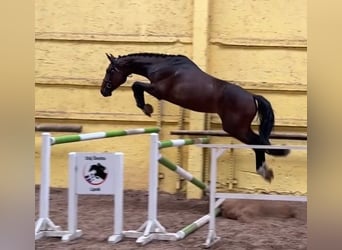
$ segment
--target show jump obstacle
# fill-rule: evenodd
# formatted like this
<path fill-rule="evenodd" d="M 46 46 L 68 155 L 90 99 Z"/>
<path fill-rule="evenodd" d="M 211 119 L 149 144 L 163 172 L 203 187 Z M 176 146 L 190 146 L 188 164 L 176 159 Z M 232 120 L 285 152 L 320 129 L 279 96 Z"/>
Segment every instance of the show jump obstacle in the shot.
<path fill-rule="evenodd" d="M 137 243 L 143 245 L 153 240 L 161 240 L 176 241 L 184 238 L 205 224 L 209 221 L 209 214 L 205 215 L 182 229 L 175 233 L 170 233 L 161 225 L 157 219 L 158 173 L 158 163 L 175 172 L 205 192 L 209 192 L 208 186 L 194 177 L 188 172 L 181 167 L 173 163 L 161 155 L 159 150 L 166 148 L 209 143 L 209 138 L 183 139 L 159 141 L 158 128 L 124 130 L 53 137 L 48 133 L 42 133 L 42 169 L 40 201 L 40 217 L 36 223 L 35 234 L 36 232 L 36 239 L 43 237 L 61 237 L 63 241 L 68 241 L 81 236 L 82 231 L 77 228 L 77 198 L 79 194 L 95 194 L 88 192 L 87 187 L 82 189 L 78 186 L 85 181 L 81 178 L 76 178 L 79 174 L 76 167 L 77 157 L 88 157 L 84 155 L 94 155 L 97 153 L 69 153 L 69 177 L 68 210 L 68 230 L 64 231 L 54 224 L 49 217 L 49 194 L 50 164 L 51 146 L 57 144 L 68 143 L 87 140 L 146 133 L 151 133 L 150 154 L 149 183 L 148 217 L 146 222 L 136 230 L 123 231 L 123 215 L 122 211 L 123 203 L 123 189 L 122 185 L 123 179 L 122 171 L 123 167 L 123 155 L 116 153 L 112 157 L 120 157 L 113 160 L 117 164 L 108 164 L 116 166 L 118 173 L 115 175 L 120 176 L 121 180 L 114 181 L 119 185 L 114 188 L 114 184 L 110 183 L 111 189 L 106 189 L 106 193 L 96 193 L 99 194 L 112 194 L 115 196 L 114 229 L 113 235 L 108 238 L 109 243 L 116 243 L 125 237 L 130 238 L 136 238 Z M 215 203 L 215 215 L 219 213 L 219 207 L 223 201 L 222 199 Z"/>
<path fill-rule="evenodd" d="M 209 143 L 209 138 L 183 139 L 171 140 L 163 141 L 159 141 L 159 137 L 157 133 L 151 133 L 150 154 L 149 185 L 148 216 L 147 221 L 136 230 L 124 231 L 125 237 L 133 238 L 137 238 L 136 242 L 139 244 L 144 245 L 153 240 L 159 240 L 176 241 L 184 238 L 205 224 L 209 221 L 209 214 L 205 215 L 194 222 L 175 233 L 169 233 L 160 223 L 157 219 L 157 205 L 158 183 L 158 162 L 164 166 L 177 173 L 196 186 L 205 191 L 209 191 L 207 185 L 194 177 L 188 172 L 179 166 L 171 162 L 160 154 L 160 150 L 169 147 L 178 147 L 187 145 L 204 144 Z M 217 215 L 219 211 L 219 207 L 223 201 L 223 199 L 215 203 L 215 214 Z"/>
<path fill-rule="evenodd" d="M 255 145 L 235 144 L 202 144 L 197 146 L 204 148 L 208 148 L 211 150 L 210 173 L 210 187 L 209 198 L 210 202 L 209 223 L 208 233 L 206 241 L 204 244 L 204 247 L 209 248 L 221 238 L 216 235 L 215 227 L 216 209 L 216 197 L 220 200 L 229 199 L 244 199 L 261 200 L 296 201 L 307 202 L 307 196 L 279 195 L 261 195 L 257 194 L 231 193 L 217 193 L 216 190 L 217 168 L 217 160 L 226 150 L 231 149 L 251 149 L 255 148 L 266 149 L 280 149 L 303 150 L 307 150 L 307 146 L 280 146 L 276 145 L 268 146 Z"/>
<path fill-rule="evenodd" d="M 41 171 L 40 194 L 39 217 L 35 224 L 35 240 L 45 236 L 48 237 L 61 237 L 69 232 L 65 231 L 62 231 L 60 227 L 54 224 L 52 220 L 49 217 L 49 205 L 50 171 L 51 146 L 59 144 L 69 143 L 81 141 L 94 140 L 107 138 L 124 136 L 141 134 L 158 133 L 161 129 L 153 127 L 151 128 L 139 128 L 135 129 L 119 130 L 104 132 L 88 133 L 72 135 L 68 135 L 55 137 L 51 137 L 49 133 L 42 133 L 41 158 Z"/>
<path fill-rule="evenodd" d="M 279 149 L 307 150 L 307 146 L 280 146 L 276 145 L 270 146 L 235 144 L 200 144 L 196 146 L 210 149 L 211 153 L 210 172 L 210 190 L 209 194 L 210 198 L 210 205 L 208 235 L 205 243 L 203 244 L 205 248 L 209 248 L 221 238 L 216 235 L 215 226 L 216 210 L 217 212 L 216 204 L 225 200 L 226 199 L 241 199 L 264 200 L 292 201 L 307 202 L 307 196 L 279 195 L 265 195 L 257 194 L 235 193 L 217 193 L 216 190 L 217 168 L 217 160 L 226 150 L 233 149 L 246 149 L 261 148 L 266 149 L 270 148 Z M 229 137 L 231 136 L 224 131 L 220 130 L 175 130 L 171 131 L 171 135 L 190 136 L 202 136 Z M 307 140 L 307 133 L 281 133 L 273 132 L 269 137 L 273 139 L 281 139 L 303 141 Z"/>
<path fill-rule="evenodd" d="M 122 209 L 123 199 L 122 195 L 123 189 L 122 185 L 117 187 L 112 186 L 112 191 L 107 193 L 115 195 L 115 208 L 117 208 L 114 214 L 114 230 L 113 235 L 108 238 L 109 242 L 114 243 L 118 242 L 125 237 L 130 238 L 136 238 L 138 244 L 144 245 L 153 240 L 159 240 L 176 241 L 184 238 L 208 222 L 209 222 L 208 234 L 204 247 L 210 247 L 221 238 L 216 235 L 215 226 L 215 219 L 220 210 L 220 206 L 225 199 L 253 199 L 262 200 L 307 201 L 306 196 L 275 195 L 266 195 L 235 193 L 216 193 L 217 160 L 227 149 L 246 149 L 261 148 L 266 149 L 270 148 L 277 149 L 307 150 L 306 146 L 269 146 L 237 144 L 209 144 L 209 138 L 182 139 L 159 141 L 159 128 L 139 128 L 141 129 L 123 130 L 74 135 L 55 137 L 51 137 L 49 133 L 43 133 L 41 160 L 42 162 L 42 171 L 40 193 L 40 218 L 36 221 L 35 232 L 36 240 L 44 236 L 61 237 L 65 241 L 71 240 L 81 235 L 81 230 L 77 230 L 77 195 L 88 193 L 85 191 L 81 192 L 76 181 L 72 182 L 77 174 L 75 166 L 76 158 L 76 153 L 69 153 L 69 180 L 68 231 L 63 231 L 50 220 L 49 215 L 49 196 L 50 166 L 51 146 L 57 144 L 129 135 L 149 133 L 151 137 L 150 146 L 149 187 L 148 210 L 148 219 L 136 230 L 123 231 L 123 216 Z M 166 167 L 175 172 L 205 192 L 209 193 L 210 199 L 210 212 L 189 225 L 174 233 L 168 233 L 157 219 L 158 175 L 158 163 Z M 160 150 L 171 147 L 178 147 L 186 145 L 196 145 L 203 148 L 208 148 L 211 150 L 210 187 L 194 177 L 188 172 L 181 167 L 173 163 L 161 155 Z M 118 171 L 123 170 L 123 155 L 116 153 L 117 161 L 115 165 L 119 166 Z M 118 183 L 123 182 L 123 174 L 118 172 L 119 178 L 122 177 Z M 85 155 L 90 153 L 80 153 L 81 157 Z"/>

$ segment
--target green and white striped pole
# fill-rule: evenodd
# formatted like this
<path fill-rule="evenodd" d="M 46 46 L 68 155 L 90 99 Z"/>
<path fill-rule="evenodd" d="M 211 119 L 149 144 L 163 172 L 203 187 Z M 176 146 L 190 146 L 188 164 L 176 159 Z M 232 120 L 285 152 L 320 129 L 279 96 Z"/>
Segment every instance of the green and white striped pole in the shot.
<path fill-rule="evenodd" d="M 104 132 L 86 133 L 83 134 L 69 135 L 55 137 L 51 137 L 51 145 L 67 143 L 81 141 L 91 140 L 98 139 L 115 137 L 131 135 L 150 133 L 157 133 L 161 130 L 160 129 L 156 127 L 153 127 L 149 128 L 140 128 L 134 129 L 120 130 Z"/>
<path fill-rule="evenodd" d="M 205 144 L 209 143 L 209 138 L 197 138 L 193 139 L 176 139 L 170 140 L 160 141 L 158 147 L 159 145 L 159 149 L 170 147 L 177 147 L 185 145 L 201 144 Z"/>
<path fill-rule="evenodd" d="M 187 236 L 195 231 L 207 223 L 210 219 L 210 215 L 208 214 L 204 216 L 195 221 L 189 225 L 183 228 L 176 233 L 178 240 L 183 239 Z M 221 210 L 220 208 L 216 208 L 215 212 L 217 216 Z"/>
<path fill-rule="evenodd" d="M 164 157 L 162 156 L 160 156 L 159 161 L 159 163 L 171 170 L 175 172 L 193 184 L 206 192 L 209 192 L 209 187 L 204 183 L 196 178 L 190 173 L 185 170 L 179 166 L 173 163 Z"/>
<path fill-rule="evenodd" d="M 171 162 L 171 161 L 160 155 L 158 160 L 160 164 L 175 172 L 196 186 L 205 191 L 209 191 L 209 187 L 204 183 L 196 178 L 190 173 L 185 170 L 179 166 Z M 175 139 L 171 140 L 159 141 L 158 146 L 159 149 L 171 147 L 177 147 L 187 145 L 201 144 L 205 144 L 209 143 L 209 138 L 196 138 L 194 139 Z"/>

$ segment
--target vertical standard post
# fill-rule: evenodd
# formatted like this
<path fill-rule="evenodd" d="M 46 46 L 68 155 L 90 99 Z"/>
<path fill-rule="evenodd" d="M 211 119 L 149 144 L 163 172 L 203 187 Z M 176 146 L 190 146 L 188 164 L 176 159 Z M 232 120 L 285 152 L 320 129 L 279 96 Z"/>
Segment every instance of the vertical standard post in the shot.
<path fill-rule="evenodd" d="M 115 195 L 114 200 L 115 204 L 114 205 L 115 209 L 114 214 L 114 235 L 115 235 L 119 236 L 121 241 L 121 239 L 123 230 L 123 189 L 124 178 L 123 171 L 124 154 L 120 152 L 116 152 L 118 153 L 115 153 L 116 157 L 116 164 L 115 168 L 117 168 L 117 174 L 120 178 L 120 180 L 117 180 L 115 184 Z"/>
<path fill-rule="evenodd" d="M 211 246 L 217 241 L 221 238 L 216 236 L 215 224 L 216 214 L 215 209 L 216 211 L 215 200 L 216 187 L 217 173 L 217 159 L 223 152 L 223 151 L 216 148 L 211 148 L 211 156 L 210 177 L 210 195 L 209 199 L 210 203 L 209 216 L 210 216 L 209 225 L 208 235 L 206 241 L 204 245 L 207 248 Z"/>
<path fill-rule="evenodd" d="M 47 219 L 48 219 L 49 215 L 49 199 L 50 167 L 51 143 L 50 142 L 50 133 L 42 133 L 41 152 L 41 175 L 40 196 L 40 218 Z"/>
<path fill-rule="evenodd" d="M 167 233 L 166 230 L 160 223 L 157 219 L 157 212 L 158 182 L 158 170 L 159 148 L 159 137 L 157 133 L 151 133 L 150 146 L 150 155 L 149 182 L 149 186 L 148 193 L 149 191 L 148 202 L 148 220 L 144 222 L 144 224 L 135 231 L 127 231 L 123 233 L 127 237 L 137 238 L 136 243 L 144 245 L 153 240 L 153 239 L 166 240 L 177 240 L 177 234 L 171 233 Z"/>
<path fill-rule="evenodd" d="M 77 157 L 75 152 L 71 152 L 67 155 L 69 156 L 68 162 L 69 160 L 69 168 L 68 172 L 69 176 L 69 180 L 68 201 L 68 228 L 67 232 L 63 235 L 62 236 L 62 241 L 66 242 L 72 240 L 81 236 L 82 235 L 82 231 L 77 229 L 78 222 L 77 213 L 78 200 L 77 187 L 77 182 L 76 178 L 77 178 L 76 172 L 79 171 L 77 163 Z"/>
<path fill-rule="evenodd" d="M 123 216 L 124 218 L 123 211 L 123 189 L 124 177 L 123 173 L 124 165 L 124 154 L 121 152 L 117 152 L 115 153 L 114 154 L 114 168 L 113 173 L 115 173 L 114 180 L 113 178 L 114 204 L 114 209 L 113 224 L 114 226 L 113 231 L 113 235 L 112 235 L 108 238 L 108 242 L 114 244 L 122 240 L 124 236 L 123 231 Z"/>
<path fill-rule="evenodd" d="M 35 226 L 35 240 L 39 239 L 45 236 L 54 237 L 58 237 L 64 235 L 65 231 L 61 231 L 59 226 L 55 225 L 49 218 L 49 202 L 50 180 L 50 170 L 51 148 L 51 141 L 50 133 L 42 133 L 41 152 L 41 174 L 40 191 L 40 195 L 39 200 L 40 198 L 39 210 L 40 208 L 39 214 L 40 218 L 36 221 Z"/>
<path fill-rule="evenodd" d="M 77 169 L 78 167 L 76 161 L 76 154 L 75 152 L 71 152 L 70 154 L 69 152 L 69 182 L 68 203 L 68 230 L 70 234 L 74 234 L 76 232 L 77 228 L 77 201 L 76 180 L 76 172 L 75 165 Z"/>
<path fill-rule="evenodd" d="M 215 148 L 213 148 L 212 151 L 211 163 L 210 176 L 211 181 L 210 182 L 210 195 L 209 200 L 210 198 L 210 216 L 209 227 L 209 231 L 212 237 L 216 237 L 215 226 L 215 206 L 212 205 L 215 203 L 216 181 L 217 169 L 217 153 Z"/>
<path fill-rule="evenodd" d="M 157 204 L 158 182 L 158 161 L 159 151 L 158 147 L 159 137 L 157 133 L 152 133 L 151 136 L 151 141 L 150 158 L 149 179 L 149 188 L 148 209 L 148 220 L 151 221 L 156 221 L 157 219 Z"/>

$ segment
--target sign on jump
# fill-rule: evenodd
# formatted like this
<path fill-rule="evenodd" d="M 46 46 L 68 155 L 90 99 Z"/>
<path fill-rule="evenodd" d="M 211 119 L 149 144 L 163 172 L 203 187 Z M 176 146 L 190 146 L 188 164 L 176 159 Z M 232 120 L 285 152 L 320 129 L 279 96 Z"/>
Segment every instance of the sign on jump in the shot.
<path fill-rule="evenodd" d="M 71 152 L 69 155 L 69 182 L 68 205 L 68 230 L 66 234 L 62 236 L 62 241 L 69 241 L 81 236 L 83 232 L 77 228 L 77 207 L 78 195 L 88 194 L 89 195 L 114 195 L 114 230 L 113 235 L 108 238 L 108 242 L 115 243 L 123 239 L 123 153 L 87 153 L 83 152 L 79 153 Z"/>
<path fill-rule="evenodd" d="M 117 193 L 116 191 L 121 181 L 117 179 L 121 174 L 120 166 L 117 162 L 117 155 L 114 153 L 76 153 L 76 165 L 74 166 L 76 173 L 77 190 L 76 190 L 78 194 L 93 194 L 114 195 Z"/>

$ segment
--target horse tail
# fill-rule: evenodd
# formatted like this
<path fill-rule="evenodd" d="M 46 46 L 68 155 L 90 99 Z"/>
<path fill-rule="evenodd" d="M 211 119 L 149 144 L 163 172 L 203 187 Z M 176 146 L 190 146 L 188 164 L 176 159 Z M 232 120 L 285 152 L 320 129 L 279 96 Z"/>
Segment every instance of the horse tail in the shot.
<path fill-rule="evenodd" d="M 267 99 L 260 95 L 254 95 L 254 98 L 257 102 L 258 115 L 260 122 L 259 131 L 259 135 L 264 145 L 271 145 L 270 140 L 269 142 L 269 137 L 273 129 L 275 121 L 274 114 L 272 107 L 270 103 Z M 289 154 L 291 150 L 285 149 L 267 149 L 265 153 L 276 156 L 285 156 Z"/>

